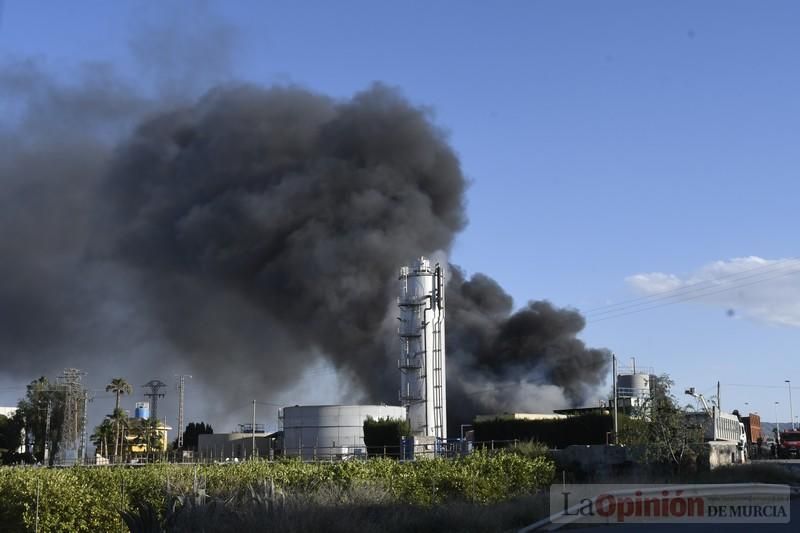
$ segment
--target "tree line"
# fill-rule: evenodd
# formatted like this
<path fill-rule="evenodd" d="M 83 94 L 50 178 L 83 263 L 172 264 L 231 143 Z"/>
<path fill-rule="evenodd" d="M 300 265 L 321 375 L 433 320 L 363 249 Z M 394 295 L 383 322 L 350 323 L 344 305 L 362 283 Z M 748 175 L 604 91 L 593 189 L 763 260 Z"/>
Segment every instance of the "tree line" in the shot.
<path fill-rule="evenodd" d="M 58 454 L 65 445 L 64 423 L 70 396 L 67 384 L 51 381 L 43 376 L 29 383 L 24 397 L 18 401 L 16 412 L 10 417 L 0 415 L 0 460 L 3 464 L 34 463 L 53 465 Z M 114 377 L 104 389 L 114 395 L 114 408 L 92 431 L 89 440 L 95 447 L 97 460 L 118 463 L 141 457 L 153 459 L 164 454 L 166 432 L 162 423 L 153 417 L 145 418 L 131 417 L 121 406 L 121 396 L 133 394 L 133 386 L 122 377 Z M 213 427 L 202 422 L 192 422 L 184 429 L 183 450 L 196 449 L 199 433 L 213 433 Z M 178 451 L 176 438 L 172 443 L 171 449 Z M 25 452 L 17 452 L 21 447 Z"/>

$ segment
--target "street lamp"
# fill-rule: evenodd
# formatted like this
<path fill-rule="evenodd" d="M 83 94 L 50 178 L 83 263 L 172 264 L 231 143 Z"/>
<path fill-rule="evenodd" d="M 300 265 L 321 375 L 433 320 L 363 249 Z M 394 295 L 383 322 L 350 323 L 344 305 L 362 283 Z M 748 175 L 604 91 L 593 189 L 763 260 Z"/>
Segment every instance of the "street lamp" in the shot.
<path fill-rule="evenodd" d="M 785 383 L 787 383 L 789 391 L 789 399 L 790 415 L 790 419 L 791 429 L 793 430 L 795 429 L 793 413 L 792 406 L 791 385 L 791 381 L 789 380 L 785 380 Z"/>
<path fill-rule="evenodd" d="M 775 437 L 776 445 L 781 443 L 780 442 L 780 429 L 778 419 L 778 409 L 777 407 L 779 403 L 780 402 L 776 401 L 774 402 L 775 412 L 775 425 L 776 423 L 775 432 Z"/>

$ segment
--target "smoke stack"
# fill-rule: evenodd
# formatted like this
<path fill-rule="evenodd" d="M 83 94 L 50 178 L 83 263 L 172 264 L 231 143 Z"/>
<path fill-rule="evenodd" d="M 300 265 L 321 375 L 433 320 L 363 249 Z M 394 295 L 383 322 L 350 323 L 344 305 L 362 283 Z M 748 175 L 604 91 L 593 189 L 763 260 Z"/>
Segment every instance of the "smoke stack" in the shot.
<path fill-rule="evenodd" d="M 398 328 L 401 358 L 398 364 L 401 374 L 400 401 L 407 410 L 412 433 L 421 436 L 430 436 L 442 439 L 447 437 L 444 283 L 442 269 L 438 264 L 433 267 L 428 259 L 421 257 L 411 266 L 402 267 L 400 271 L 398 304 L 400 313 Z"/>

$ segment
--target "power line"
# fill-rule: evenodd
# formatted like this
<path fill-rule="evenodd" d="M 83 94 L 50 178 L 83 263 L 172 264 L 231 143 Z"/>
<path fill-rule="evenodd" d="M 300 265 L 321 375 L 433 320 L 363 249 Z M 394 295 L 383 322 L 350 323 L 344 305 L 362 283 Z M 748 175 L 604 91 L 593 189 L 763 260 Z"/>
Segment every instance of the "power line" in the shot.
<path fill-rule="evenodd" d="M 792 387 L 788 385 L 770 385 L 748 384 L 735 384 L 737 383 L 731 384 L 723 383 L 722 386 L 729 387 L 735 387 L 758 388 L 769 388 L 785 390 L 788 388 L 792 388 L 795 389 L 800 388 L 796 386 Z"/>
<path fill-rule="evenodd" d="M 589 315 L 613 310 L 619 307 L 625 307 L 638 302 L 648 303 L 652 300 L 657 299 L 667 298 L 680 295 L 685 292 L 692 292 L 696 290 L 704 290 L 712 287 L 701 287 L 723 280 L 727 280 L 733 278 L 742 277 L 742 279 L 767 273 L 774 270 L 779 270 L 789 263 L 799 262 L 800 259 L 783 259 L 771 264 L 766 265 L 762 265 L 741 271 L 717 276 L 712 279 L 702 280 L 671 289 L 667 289 L 646 295 L 622 301 L 615 303 L 582 310 L 584 314 Z M 752 274 L 747 276 L 744 274 Z"/>
<path fill-rule="evenodd" d="M 789 275 L 800 273 L 800 268 L 762 279 L 757 280 L 742 284 L 736 284 L 716 290 L 694 294 L 690 294 L 686 297 L 681 298 L 624 312 L 614 313 L 598 318 L 588 317 L 593 322 L 598 322 L 637 313 L 651 310 L 701 298 L 742 288 Z"/>
<path fill-rule="evenodd" d="M 697 282 L 674 289 L 668 290 L 606 306 L 598 307 L 584 311 L 586 317 L 608 314 L 613 314 L 626 309 L 650 305 L 655 302 L 691 295 L 700 292 L 719 288 L 720 284 L 708 285 L 723 280 L 728 280 L 732 278 L 736 278 L 724 284 L 731 288 L 740 287 L 739 282 L 779 271 L 787 266 L 786 262 L 798 263 L 791 266 L 800 266 L 800 262 L 794 258 L 790 260 L 781 260 L 785 262 L 779 265 L 775 264 L 755 268 L 736 273 L 720 276 L 713 279 Z M 771 277 L 766 277 L 764 281 L 771 279 Z M 788 273 L 800 271 L 796 270 Z"/>

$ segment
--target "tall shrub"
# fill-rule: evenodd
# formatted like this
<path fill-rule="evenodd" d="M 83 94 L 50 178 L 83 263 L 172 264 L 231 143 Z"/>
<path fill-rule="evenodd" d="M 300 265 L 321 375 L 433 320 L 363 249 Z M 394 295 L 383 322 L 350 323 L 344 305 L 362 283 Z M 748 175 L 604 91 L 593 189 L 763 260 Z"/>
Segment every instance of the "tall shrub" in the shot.
<path fill-rule="evenodd" d="M 365 421 L 363 426 L 364 434 L 364 439 L 369 455 L 385 455 L 388 457 L 399 458 L 402 438 L 410 434 L 410 425 L 407 420 L 387 417 L 375 420 L 369 416 Z"/>

